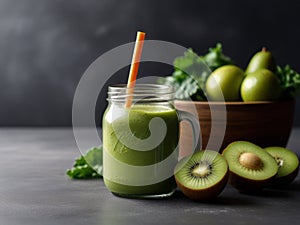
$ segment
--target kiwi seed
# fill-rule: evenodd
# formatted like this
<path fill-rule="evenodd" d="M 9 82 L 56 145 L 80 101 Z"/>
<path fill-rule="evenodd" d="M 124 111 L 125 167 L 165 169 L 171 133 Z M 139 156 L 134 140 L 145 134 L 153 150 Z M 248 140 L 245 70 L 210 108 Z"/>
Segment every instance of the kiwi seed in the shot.
<path fill-rule="evenodd" d="M 275 156 L 277 157 L 274 157 L 277 163 L 278 167 L 282 167 L 284 162 L 284 161 L 281 157 Z"/>
<path fill-rule="evenodd" d="M 197 163 L 194 167 L 190 168 L 192 169 L 191 172 L 192 176 L 201 178 L 205 178 L 206 177 L 210 174 L 211 174 L 212 166 L 207 162 L 200 162 L 202 163 Z"/>
<path fill-rule="evenodd" d="M 249 169 L 255 170 L 259 170 L 263 168 L 263 163 L 261 159 L 255 154 L 250 152 L 245 152 L 240 155 L 239 160 L 240 164 Z"/>

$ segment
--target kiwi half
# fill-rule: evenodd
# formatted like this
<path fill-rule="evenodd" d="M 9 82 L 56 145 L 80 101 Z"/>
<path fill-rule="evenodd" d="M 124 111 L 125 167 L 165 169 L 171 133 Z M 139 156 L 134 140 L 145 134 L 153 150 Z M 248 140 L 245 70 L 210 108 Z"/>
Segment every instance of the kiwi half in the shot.
<path fill-rule="evenodd" d="M 271 184 L 271 186 L 279 186 L 288 184 L 292 182 L 296 177 L 298 173 L 299 169 L 299 160 L 296 154 L 292 151 L 288 149 L 281 147 L 267 147 L 269 148 L 265 148 L 265 149 L 269 154 L 273 156 L 277 163 L 278 167 L 278 172 L 276 176 L 274 181 Z"/>
<path fill-rule="evenodd" d="M 228 145 L 222 153 L 228 162 L 230 173 L 229 181 L 231 185 L 237 189 L 242 192 L 254 193 L 258 192 L 270 182 L 276 176 L 278 169 L 277 163 L 274 158 L 263 149 L 256 145 L 252 143 L 244 141 L 237 141 Z"/>
<path fill-rule="evenodd" d="M 213 198 L 218 196 L 223 190 L 227 183 L 229 174 L 228 165 L 225 159 L 218 152 L 210 150 L 206 150 L 202 151 L 195 152 L 192 156 L 187 156 L 179 161 L 175 168 L 175 179 L 178 186 L 184 194 L 188 197 L 193 200 L 205 200 Z"/>

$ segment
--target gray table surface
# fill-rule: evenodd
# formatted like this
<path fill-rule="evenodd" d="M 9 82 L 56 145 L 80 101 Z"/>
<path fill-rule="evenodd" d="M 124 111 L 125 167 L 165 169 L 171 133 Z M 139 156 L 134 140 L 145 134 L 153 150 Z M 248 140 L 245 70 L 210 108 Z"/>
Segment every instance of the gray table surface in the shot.
<path fill-rule="evenodd" d="M 0 168 L 0 225 L 73 225 L 82 224 L 95 225 L 140 224 L 144 225 L 151 224 L 190 224 L 204 224 L 208 225 L 219 224 L 249 224 L 253 225 L 264 224 L 298 224 L 300 220 L 300 176 L 289 186 L 283 190 L 266 190 L 259 196 L 252 196 L 241 194 L 228 185 L 216 201 L 209 203 L 200 203 L 191 201 L 185 197 L 178 191 L 171 198 L 159 200 L 142 200 L 118 198 L 112 195 L 105 187 L 102 180 L 90 180 L 86 181 L 70 180 L 65 174 L 66 169 L 71 167 L 74 160 L 79 154 L 71 129 L 65 128 L 0 128 L 0 151 L 1 155 Z M 300 128 L 292 130 L 288 146 L 300 155 Z"/>

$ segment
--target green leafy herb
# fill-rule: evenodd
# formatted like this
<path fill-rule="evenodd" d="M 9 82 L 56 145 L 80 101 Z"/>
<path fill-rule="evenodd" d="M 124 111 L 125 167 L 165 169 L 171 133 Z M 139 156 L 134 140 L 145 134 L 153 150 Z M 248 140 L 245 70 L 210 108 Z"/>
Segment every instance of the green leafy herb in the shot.
<path fill-rule="evenodd" d="M 222 44 L 217 42 L 216 47 L 212 48 L 209 48 L 209 52 L 205 55 L 201 57 L 206 63 L 210 68 L 213 71 L 219 67 L 226 65 L 233 64 L 234 64 L 232 60 L 227 56 L 223 54 L 222 49 Z"/>
<path fill-rule="evenodd" d="M 66 174 L 71 178 L 76 179 L 91 179 L 98 178 L 102 177 L 103 173 L 102 167 L 103 155 L 103 150 L 102 146 L 98 146 L 100 147 L 95 147 L 88 150 L 88 152 L 84 155 L 77 158 L 76 158 L 74 163 L 73 168 L 67 170 Z"/>
<path fill-rule="evenodd" d="M 176 91 L 175 94 L 175 98 L 180 99 L 187 99 L 191 98 L 193 100 L 206 100 L 205 95 L 203 91 L 205 81 L 207 77 L 210 73 L 207 68 L 202 59 L 195 53 L 194 53 L 192 49 L 188 49 L 184 54 L 184 56 L 178 57 L 174 60 L 174 70 L 173 75 L 158 79 L 158 82 L 162 84 L 173 85 Z"/>
<path fill-rule="evenodd" d="M 213 70 L 221 66 L 228 64 L 232 64 L 231 59 L 222 53 L 222 46 L 219 42 L 215 48 L 210 48 L 207 54 L 203 56 L 198 56 L 192 49 L 188 49 L 184 54 L 184 56 L 177 57 L 173 62 L 174 70 L 173 75 L 158 79 L 158 83 L 170 85 L 174 86 L 176 90 L 175 94 L 175 98 L 180 99 L 191 99 L 197 101 L 205 101 L 206 97 L 204 91 L 205 83 L 207 78 Z"/>
<path fill-rule="evenodd" d="M 280 84 L 283 92 L 282 94 L 282 98 L 293 98 L 297 96 L 300 92 L 300 74 L 298 73 L 294 70 L 288 65 L 287 65 L 284 67 L 277 66 L 277 70 L 276 73 L 280 81 Z"/>

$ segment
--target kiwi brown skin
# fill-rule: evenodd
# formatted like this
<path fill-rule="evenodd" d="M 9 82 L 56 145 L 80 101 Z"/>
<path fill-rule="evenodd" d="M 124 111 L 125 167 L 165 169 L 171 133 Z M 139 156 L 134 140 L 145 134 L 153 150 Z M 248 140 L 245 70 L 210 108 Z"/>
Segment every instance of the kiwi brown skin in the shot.
<path fill-rule="evenodd" d="M 217 183 L 213 186 L 205 189 L 200 190 L 190 189 L 181 184 L 175 177 L 175 179 L 177 184 L 179 188 L 185 196 L 186 196 L 192 200 L 197 201 L 206 201 L 217 197 L 224 189 L 228 181 L 229 177 L 229 169 L 227 165 L 227 170 L 225 176 Z"/>
<path fill-rule="evenodd" d="M 269 187 L 273 188 L 286 186 L 293 182 L 296 177 L 297 177 L 299 170 L 299 156 L 298 156 L 292 151 L 288 149 L 282 147 L 278 147 L 274 146 L 275 147 L 269 147 L 265 148 L 265 149 L 276 161 L 279 167 L 279 172 L 281 168 L 281 165 L 283 168 L 286 164 L 290 164 L 290 166 L 294 167 L 294 163 L 297 163 L 297 165 L 294 169 L 293 171 L 289 171 L 289 173 L 285 175 L 283 175 L 279 173 L 278 174 L 275 178 L 268 186 Z M 286 153 L 290 156 L 288 157 L 284 157 Z M 294 153 L 292 155 L 288 152 Z M 288 158 L 292 157 L 291 159 Z M 296 161 L 297 158 L 297 162 Z"/>
<path fill-rule="evenodd" d="M 286 176 L 280 177 L 279 178 L 277 177 L 270 182 L 268 183 L 267 187 L 274 188 L 278 187 L 282 187 L 288 185 L 293 182 L 296 177 L 297 177 L 299 170 L 299 164 L 298 166 L 293 172 Z"/>
<path fill-rule="evenodd" d="M 268 186 L 275 180 L 276 174 L 272 177 L 266 180 L 260 180 L 262 181 L 248 179 L 230 171 L 229 174 L 229 184 L 230 184 L 240 192 L 243 193 L 251 194 L 255 194 L 260 193 L 263 189 L 264 188 Z"/>

